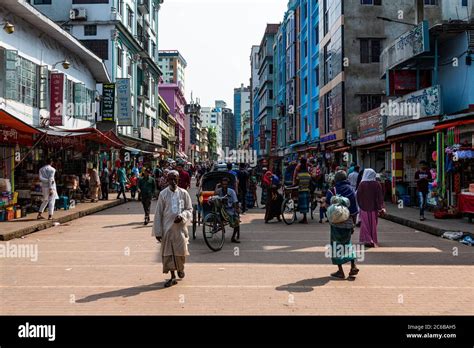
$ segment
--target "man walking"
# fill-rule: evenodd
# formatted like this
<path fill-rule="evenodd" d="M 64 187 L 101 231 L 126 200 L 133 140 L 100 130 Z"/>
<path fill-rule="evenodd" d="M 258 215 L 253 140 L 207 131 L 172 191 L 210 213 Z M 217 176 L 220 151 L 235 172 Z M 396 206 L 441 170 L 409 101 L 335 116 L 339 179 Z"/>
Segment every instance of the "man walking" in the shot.
<path fill-rule="evenodd" d="M 176 167 L 178 172 L 179 178 L 178 186 L 183 189 L 187 190 L 190 188 L 191 184 L 191 178 L 188 172 L 184 170 L 183 164 L 180 162 Z"/>
<path fill-rule="evenodd" d="M 420 161 L 420 168 L 415 174 L 415 180 L 417 184 L 417 190 L 419 203 L 420 215 L 420 221 L 425 221 L 424 210 L 425 212 L 427 201 L 427 197 L 429 189 L 429 184 L 433 179 L 427 163 L 426 161 Z"/>
<path fill-rule="evenodd" d="M 143 174 L 143 177 L 139 179 L 138 188 L 141 195 L 141 199 L 145 214 L 145 218 L 144 223 L 145 226 L 149 224 L 150 220 L 150 208 L 152 199 L 156 191 L 156 183 L 154 178 L 150 175 L 152 170 L 146 169 Z"/>
<path fill-rule="evenodd" d="M 125 185 L 128 180 L 127 179 L 125 168 L 122 166 L 118 168 L 117 173 L 118 190 L 118 194 L 117 199 L 120 199 L 121 194 L 123 194 L 123 196 L 126 203 L 127 201 L 125 190 Z"/>
<path fill-rule="evenodd" d="M 248 188 L 249 175 L 247 171 L 244 163 L 240 163 L 239 170 L 237 174 L 238 184 L 239 185 L 238 190 L 239 201 L 241 205 L 242 209 L 242 214 L 246 213 L 247 208 L 246 203 L 246 199 Z"/>
<path fill-rule="evenodd" d="M 171 278 L 165 283 L 164 287 L 170 287 L 177 284 L 175 271 L 182 280 L 185 276 L 184 269 L 186 258 L 189 254 L 188 248 L 189 238 L 187 225 L 191 220 L 193 211 L 191 198 L 186 190 L 178 187 L 179 172 L 173 170 L 168 173 L 168 182 L 169 186 L 160 193 L 156 209 L 153 227 L 153 233 L 156 238 L 161 244 L 161 254 L 164 274 L 171 273 Z"/>
<path fill-rule="evenodd" d="M 53 159 L 49 159 L 46 163 L 39 171 L 39 178 L 41 182 L 42 191 L 43 197 L 42 203 L 40 207 L 38 217 L 37 215 L 37 220 L 44 219 L 42 215 L 47 205 L 49 214 L 48 220 L 52 220 L 54 214 L 56 198 L 57 199 L 59 198 L 56 187 L 55 178 L 56 169 L 53 167 L 54 161 Z"/>
<path fill-rule="evenodd" d="M 109 187 L 110 181 L 110 174 L 108 169 L 106 165 L 105 165 L 102 170 L 100 178 L 102 195 L 102 200 L 108 200 Z"/>
<path fill-rule="evenodd" d="M 89 184 L 90 188 L 91 202 L 95 204 L 98 200 L 98 196 L 100 185 L 100 179 L 97 171 L 97 167 L 95 164 L 89 171 L 89 177 L 90 175 Z"/>

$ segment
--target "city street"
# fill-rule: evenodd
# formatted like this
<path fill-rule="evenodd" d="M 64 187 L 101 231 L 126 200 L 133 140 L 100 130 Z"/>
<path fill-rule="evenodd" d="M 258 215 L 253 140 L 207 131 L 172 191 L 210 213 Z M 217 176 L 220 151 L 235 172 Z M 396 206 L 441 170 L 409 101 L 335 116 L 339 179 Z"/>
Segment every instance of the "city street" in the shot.
<path fill-rule="evenodd" d="M 132 202 L 9 242 L 11 244 L 32 244 L 38 246 L 38 260 L 11 258 L 0 258 L 0 313 L 11 315 L 119 315 L 123 314 L 142 315 L 272 314 L 359 315 L 472 315 L 474 311 L 471 296 L 474 290 L 473 249 L 458 243 L 445 240 L 386 221 L 380 221 L 379 236 L 381 248 L 368 251 L 363 262 L 359 263 L 360 273 L 355 281 L 330 279 L 329 274 L 336 270 L 324 254 L 324 247 L 329 241 L 329 225 L 311 221 L 309 226 L 298 225 L 287 226 L 282 223 L 263 224 L 264 209 L 256 209 L 242 216 L 241 245 L 231 244 L 229 231 L 224 249 L 217 253 L 211 252 L 205 245 L 200 228 L 198 238 L 190 244 L 191 255 L 186 266 L 186 278 L 170 289 L 162 288 L 166 277 L 161 271 L 159 259 L 159 245 L 151 234 L 151 226 L 143 227 L 141 203 Z M 357 231 L 353 240 L 359 240 Z M 190 194 L 195 198 L 195 189 Z"/>

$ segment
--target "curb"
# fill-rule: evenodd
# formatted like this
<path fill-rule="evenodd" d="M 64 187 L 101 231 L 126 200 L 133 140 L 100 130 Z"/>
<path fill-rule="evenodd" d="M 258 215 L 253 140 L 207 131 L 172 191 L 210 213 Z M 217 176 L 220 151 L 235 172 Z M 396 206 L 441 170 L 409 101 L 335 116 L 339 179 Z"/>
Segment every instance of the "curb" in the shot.
<path fill-rule="evenodd" d="M 30 234 L 47 229 L 53 227 L 55 222 L 59 222 L 61 224 L 75 220 L 81 218 L 85 216 L 94 214 L 98 212 L 112 208 L 126 203 L 121 200 L 116 201 L 112 201 L 103 205 L 95 207 L 91 207 L 85 210 L 74 213 L 55 219 L 52 221 L 46 221 L 41 223 L 4 234 L 0 234 L 0 241 L 6 241 L 18 238 Z"/>
<path fill-rule="evenodd" d="M 383 219 L 394 222 L 398 224 L 406 226 L 414 229 L 420 231 L 424 232 L 440 237 L 442 236 L 444 232 L 449 231 L 445 229 L 428 225 L 415 221 L 404 218 L 399 216 L 393 215 L 387 213 L 381 218 Z M 473 236 L 472 233 L 465 231 L 460 231 L 466 234 Z"/>

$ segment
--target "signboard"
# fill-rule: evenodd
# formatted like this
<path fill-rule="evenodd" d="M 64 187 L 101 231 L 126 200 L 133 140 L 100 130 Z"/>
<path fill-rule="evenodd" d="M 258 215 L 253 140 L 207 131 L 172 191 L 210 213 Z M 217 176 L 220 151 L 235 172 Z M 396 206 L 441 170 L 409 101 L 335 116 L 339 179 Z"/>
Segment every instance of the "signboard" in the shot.
<path fill-rule="evenodd" d="M 265 130 L 265 126 L 263 125 L 261 125 L 260 128 L 260 133 L 259 137 L 260 143 L 260 150 L 265 150 L 266 148 Z"/>
<path fill-rule="evenodd" d="M 417 91 L 397 99 L 388 103 L 386 112 L 382 110 L 382 115 L 386 115 L 387 119 L 387 127 L 404 122 L 429 117 L 438 116 L 442 114 L 441 95 L 441 87 L 438 85 L 432 87 Z"/>
<path fill-rule="evenodd" d="M 320 141 L 320 143 L 327 143 L 345 139 L 344 138 L 345 130 L 343 129 L 341 130 L 339 130 L 333 133 L 326 134 L 321 136 Z"/>
<path fill-rule="evenodd" d="M 359 120 L 359 133 L 358 131 L 359 138 L 361 138 L 383 133 L 384 131 L 383 118 L 381 114 L 381 107 L 376 109 L 372 110 L 358 116 Z"/>
<path fill-rule="evenodd" d="M 33 135 L 31 134 L 21 132 L 13 128 L 11 128 L 7 126 L 0 126 L 0 143 L 18 144 L 22 145 L 31 146 L 34 144 L 33 137 Z"/>
<path fill-rule="evenodd" d="M 63 103 L 64 99 L 64 74 L 60 73 L 52 73 L 50 81 L 50 119 L 49 126 L 63 126 L 63 117 L 64 107 Z"/>
<path fill-rule="evenodd" d="M 429 32 L 429 28 L 428 21 L 424 21 L 412 30 L 402 35 L 386 48 L 381 54 L 381 75 L 383 76 L 387 71 L 392 69 L 396 66 L 406 61 L 423 53 L 430 51 Z"/>
<path fill-rule="evenodd" d="M 109 122 L 115 122 L 115 86 L 114 82 L 109 84 L 103 84 L 102 99 L 102 121 Z"/>
<path fill-rule="evenodd" d="M 142 127 L 141 127 L 140 131 L 141 135 L 141 139 L 148 140 L 148 141 L 152 141 L 152 130 L 148 128 Z"/>
<path fill-rule="evenodd" d="M 133 124 L 132 116 L 131 97 L 131 92 L 130 79 L 126 78 L 120 78 L 116 80 L 117 96 L 117 117 L 118 125 L 123 126 L 132 126 Z"/>
<path fill-rule="evenodd" d="M 153 143 L 160 145 L 162 145 L 162 141 L 161 130 L 158 128 L 153 128 Z"/>
<path fill-rule="evenodd" d="M 272 133 L 271 144 L 271 148 L 274 149 L 277 147 L 277 120 L 273 119 L 275 120 L 272 120 Z"/>

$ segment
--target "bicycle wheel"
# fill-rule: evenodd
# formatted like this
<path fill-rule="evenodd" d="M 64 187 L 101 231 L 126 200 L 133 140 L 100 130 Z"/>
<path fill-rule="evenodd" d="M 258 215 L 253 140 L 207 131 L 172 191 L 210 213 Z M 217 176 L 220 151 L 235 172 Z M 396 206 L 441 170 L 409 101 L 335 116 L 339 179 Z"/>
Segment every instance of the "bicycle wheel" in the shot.
<path fill-rule="evenodd" d="M 282 217 L 284 222 L 288 225 L 292 225 L 296 220 L 296 215 L 295 204 L 294 200 L 290 198 L 291 199 L 285 199 L 282 205 Z"/>
<path fill-rule="evenodd" d="M 193 211 L 192 229 L 192 233 L 193 239 L 194 241 L 196 238 L 197 220 L 197 205 L 195 205 Z"/>
<path fill-rule="evenodd" d="M 220 220 L 217 215 L 213 214 L 208 214 L 205 218 L 203 224 L 203 234 L 205 242 L 211 250 L 216 252 L 221 250 L 224 244 L 225 240 L 225 229 L 223 224 Z"/>

